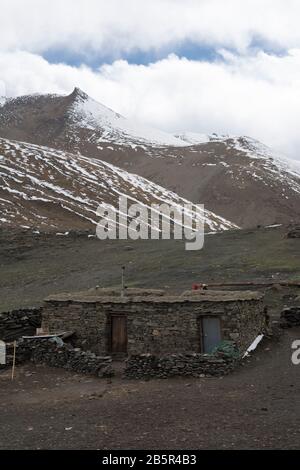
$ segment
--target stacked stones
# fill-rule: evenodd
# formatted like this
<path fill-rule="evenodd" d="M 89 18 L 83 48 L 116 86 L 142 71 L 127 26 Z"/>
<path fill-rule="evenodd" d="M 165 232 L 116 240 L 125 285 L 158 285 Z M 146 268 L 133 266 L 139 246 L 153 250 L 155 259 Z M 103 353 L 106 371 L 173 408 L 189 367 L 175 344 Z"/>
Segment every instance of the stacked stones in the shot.
<path fill-rule="evenodd" d="M 16 310 L 9 312 L 0 313 L 0 339 L 6 342 L 14 341 L 18 339 L 24 335 L 31 335 L 35 334 L 36 328 L 41 327 L 41 308 L 35 309 L 24 309 Z"/>
<path fill-rule="evenodd" d="M 292 307 L 286 308 L 282 311 L 281 316 L 281 326 L 284 328 L 289 328 L 297 326 L 300 326 L 300 306 L 296 306 Z"/>
<path fill-rule="evenodd" d="M 78 348 L 74 348 L 70 345 L 63 342 L 60 338 L 55 337 L 48 339 L 23 339 L 18 343 L 17 354 L 17 362 L 23 362 L 30 359 L 33 362 L 39 364 L 45 364 L 54 367 L 58 367 L 74 371 L 81 373 L 95 375 L 99 377 L 110 377 L 114 375 L 114 372 L 111 365 L 112 361 L 111 356 L 98 356 L 91 352 L 85 352 Z"/>
<path fill-rule="evenodd" d="M 296 226 L 290 230 L 287 234 L 287 238 L 300 238 L 300 226 L 298 225 Z"/>
<path fill-rule="evenodd" d="M 183 354 L 176 354 L 161 356 L 161 357 L 150 354 L 133 355 L 127 360 L 125 372 L 125 377 L 134 379 L 149 378 L 155 377 L 158 378 L 166 378 L 176 376 L 188 376 L 192 377 L 215 376 L 222 376 L 232 371 L 237 364 L 238 360 L 222 354 L 208 355 L 196 353 L 185 353 Z"/>

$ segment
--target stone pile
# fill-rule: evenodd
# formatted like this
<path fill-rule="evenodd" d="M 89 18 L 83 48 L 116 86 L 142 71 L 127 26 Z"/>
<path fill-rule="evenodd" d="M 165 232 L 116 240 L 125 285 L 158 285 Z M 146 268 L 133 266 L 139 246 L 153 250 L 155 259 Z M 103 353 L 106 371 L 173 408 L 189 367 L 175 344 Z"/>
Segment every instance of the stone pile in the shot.
<path fill-rule="evenodd" d="M 6 342 L 10 342 L 18 339 L 22 336 L 30 335 L 34 335 L 36 331 L 41 325 L 41 308 L 35 309 L 25 309 L 15 310 L 8 312 L 0 313 L 0 339 Z"/>
<path fill-rule="evenodd" d="M 110 356 L 98 356 L 91 352 L 82 350 L 78 348 L 74 348 L 69 344 L 64 343 L 60 338 L 54 337 L 49 339 L 23 339 L 18 343 L 17 352 L 17 362 L 23 362 L 30 359 L 33 363 L 49 365 L 49 366 L 62 368 L 80 373 L 94 375 L 101 377 L 110 377 L 114 375 L 112 364 L 112 360 Z"/>
<path fill-rule="evenodd" d="M 292 328 L 290 327 L 300 326 L 300 306 L 296 306 L 292 307 L 289 307 L 284 309 L 281 314 L 281 326 L 285 328 Z"/>
<path fill-rule="evenodd" d="M 125 377 L 135 379 L 150 378 L 154 377 L 159 378 L 166 378 L 176 376 L 188 376 L 192 377 L 215 376 L 222 376 L 228 374 L 237 365 L 238 360 L 226 356 L 221 354 L 212 355 L 208 355 L 197 353 L 185 353 L 183 354 L 172 354 L 159 357 L 155 355 L 149 354 L 132 355 L 127 359 L 125 373 Z"/>
<path fill-rule="evenodd" d="M 12 367 L 13 363 L 14 347 L 14 343 L 10 342 L 12 343 L 6 343 L 6 361 L 5 365 L 0 365 L 0 370 Z M 23 349 L 16 352 L 16 364 L 21 364 L 30 360 L 30 351 L 25 349 Z"/>
<path fill-rule="evenodd" d="M 296 226 L 292 228 L 287 234 L 287 238 L 300 238 L 300 226 Z"/>

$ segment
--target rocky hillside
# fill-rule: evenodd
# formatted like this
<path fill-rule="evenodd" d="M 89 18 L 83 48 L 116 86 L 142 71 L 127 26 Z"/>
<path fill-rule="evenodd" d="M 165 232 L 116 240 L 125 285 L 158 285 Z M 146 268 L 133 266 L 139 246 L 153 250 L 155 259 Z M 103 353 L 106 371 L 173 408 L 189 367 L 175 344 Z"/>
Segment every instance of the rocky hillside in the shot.
<path fill-rule="evenodd" d="M 95 230 L 95 226 L 100 219 L 96 214 L 99 204 L 105 205 L 109 204 L 118 209 L 119 196 L 123 195 L 127 197 L 130 203 L 138 202 L 149 208 L 151 204 L 167 203 L 176 206 L 181 206 L 188 202 L 173 192 L 168 190 L 139 176 L 132 174 L 106 162 L 45 147 L 35 145 L 0 139 L 0 222 L 1 226 L 32 228 L 36 230 L 66 231 L 80 229 L 91 229 Z M 201 216 L 206 226 L 207 230 L 214 231 L 224 230 L 236 227 L 232 223 L 206 210 Z"/>
<path fill-rule="evenodd" d="M 193 202 L 205 204 L 206 208 L 243 227 L 276 223 L 287 223 L 300 219 L 300 166 L 276 154 L 260 143 L 248 137 L 241 137 L 185 133 L 175 136 L 142 126 L 127 119 L 95 101 L 79 89 L 75 89 L 69 96 L 45 95 L 28 96 L 3 100 L 0 109 L 0 136 L 10 139 L 20 140 L 61 150 L 102 160 L 144 177 L 168 189 Z"/>

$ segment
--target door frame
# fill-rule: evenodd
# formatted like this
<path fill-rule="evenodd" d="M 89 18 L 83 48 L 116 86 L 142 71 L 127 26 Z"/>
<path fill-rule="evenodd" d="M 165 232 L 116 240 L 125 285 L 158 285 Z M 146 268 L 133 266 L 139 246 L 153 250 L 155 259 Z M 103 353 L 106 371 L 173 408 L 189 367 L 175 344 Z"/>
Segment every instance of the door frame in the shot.
<path fill-rule="evenodd" d="M 128 335 L 127 320 L 128 316 L 127 313 L 122 313 L 114 312 L 109 315 L 109 350 L 111 354 L 122 355 L 122 354 L 127 355 L 128 353 Z M 113 317 L 121 317 L 125 318 L 125 327 L 126 347 L 126 351 L 122 352 L 113 352 Z"/>
<path fill-rule="evenodd" d="M 206 318 L 217 318 L 219 319 L 220 329 L 220 339 L 222 342 L 223 338 L 223 323 L 222 319 L 220 315 L 206 314 L 204 315 L 199 316 L 198 320 L 199 332 L 200 339 L 199 343 L 199 347 L 200 353 L 205 354 L 206 354 L 204 351 L 204 334 L 203 319 Z"/>

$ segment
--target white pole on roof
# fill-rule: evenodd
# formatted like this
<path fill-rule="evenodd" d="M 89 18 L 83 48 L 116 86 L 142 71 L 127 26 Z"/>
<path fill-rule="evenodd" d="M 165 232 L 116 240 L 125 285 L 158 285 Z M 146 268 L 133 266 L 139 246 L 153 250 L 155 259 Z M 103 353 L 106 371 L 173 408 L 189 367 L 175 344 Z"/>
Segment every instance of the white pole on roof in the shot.
<path fill-rule="evenodd" d="M 122 270 L 121 287 L 121 297 L 124 297 L 125 293 L 125 266 L 122 266 Z"/>

